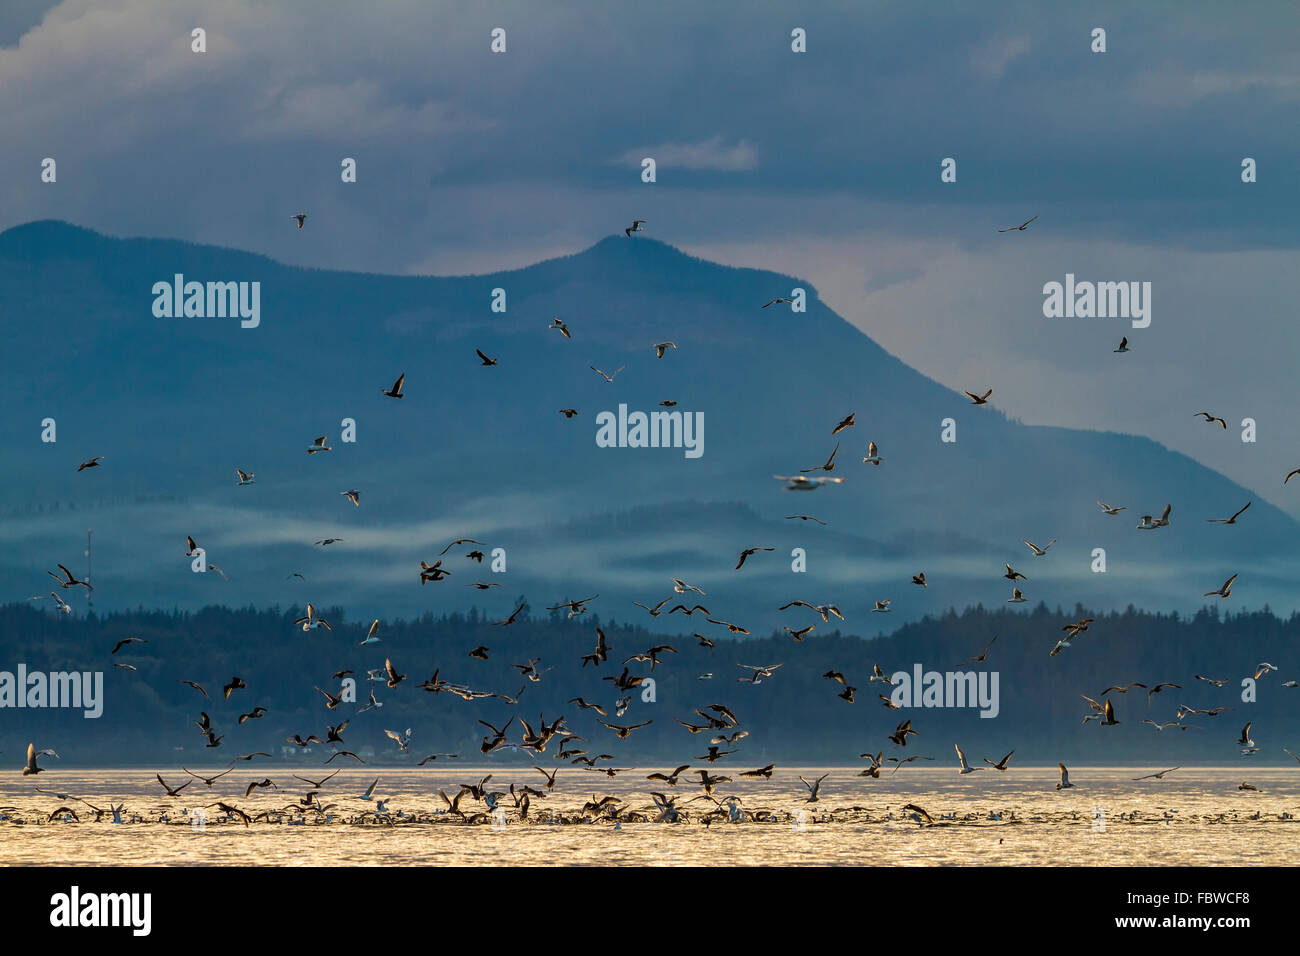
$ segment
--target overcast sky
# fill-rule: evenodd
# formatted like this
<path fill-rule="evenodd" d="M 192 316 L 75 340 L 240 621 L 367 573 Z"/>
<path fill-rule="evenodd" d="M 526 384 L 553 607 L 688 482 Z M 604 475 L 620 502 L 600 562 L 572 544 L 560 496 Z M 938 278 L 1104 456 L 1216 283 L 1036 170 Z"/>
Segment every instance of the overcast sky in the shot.
<path fill-rule="evenodd" d="M 865 3 L 402 2 L 115 0 L 8 0 L 0 6 L 0 228 L 55 217 L 112 234 L 172 237 L 257 251 L 297 265 L 398 273 L 453 274 L 510 268 L 578 250 L 642 217 L 651 235 L 718 262 L 785 271 L 812 285 L 831 307 L 913 366 L 957 389 L 994 388 L 993 403 L 1022 421 L 1143 433 L 1213 466 L 1300 517 L 1300 487 L 1280 481 L 1300 460 L 1293 382 L 1300 359 L 1296 108 L 1300 105 L 1300 18 L 1290 3 L 1049 4 Z M 1152 282 L 1152 325 L 1136 331 L 1121 319 L 1044 319 L 1042 285 L 1065 278 Z M 1203 409 L 1229 420 L 1228 436 L 1192 418 Z M 658 182 L 641 183 L 640 157 L 657 158 Z M 58 184 L 40 183 L 40 160 L 58 160 Z M 1243 417 L 1258 421 L 1258 444 L 1238 441 Z M 341 158 L 357 159 L 358 183 L 340 183 Z M 1259 183 L 1241 183 L 1242 158 L 1257 160 Z M 957 183 L 939 182 L 944 157 L 957 159 Z M 192 28 L 207 30 L 207 53 L 190 52 Z M 793 28 L 807 30 L 807 53 L 790 51 Z M 506 53 L 488 49 L 494 27 L 506 29 Z M 1093 28 L 1105 28 L 1107 53 L 1091 53 Z M 300 235 L 288 218 L 301 210 L 311 217 Z M 1025 233 L 994 231 L 1039 216 Z M 1126 333 L 1134 351 L 1111 352 Z"/>

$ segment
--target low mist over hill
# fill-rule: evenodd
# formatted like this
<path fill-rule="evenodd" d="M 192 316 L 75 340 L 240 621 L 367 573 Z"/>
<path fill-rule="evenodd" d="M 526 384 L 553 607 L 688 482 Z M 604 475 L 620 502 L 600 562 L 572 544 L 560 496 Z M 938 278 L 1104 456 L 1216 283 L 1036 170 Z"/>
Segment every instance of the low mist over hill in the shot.
<path fill-rule="evenodd" d="M 0 308 L 12 317 L 0 381 L 8 412 L 1 472 L 8 493 L 0 587 L 14 601 L 42 592 L 56 562 L 84 573 L 87 528 L 93 527 L 94 608 L 342 603 L 361 616 L 452 614 L 466 607 L 466 584 L 485 579 L 541 599 L 601 593 L 618 612 L 659 601 L 672 576 L 708 591 L 710 609 L 753 630 L 780 626 L 774 607 L 791 599 L 837 603 L 853 621 L 888 597 L 900 621 L 1011 597 L 1002 563 L 1018 565 L 1029 602 L 1194 611 L 1202 593 L 1241 570 L 1236 596 L 1250 607 L 1294 608 L 1296 522 L 1259 499 L 1234 527 L 1211 524 L 1255 498 L 1246 488 L 1144 437 L 1020 425 L 960 394 L 997 386 L 995 381 L 938 384 L 902 363 L 827 308 L 799 278 L 716 265 L 644 237 L 610 236 L 581 253 L 511 272 L 459 278 L 399 277 L 293 268 L 244 252 L 166 240 L 111 238 L 63 223 L 42 220 L 0 233 Z M 699 458 L 680 447 L 600 447 L 598 418 L 664 410 L 663 402 L 703 423 Z M 259 284 L 257 326 L 238 317 L 156 316 L 177 274 L 186 282 Z M 450 553 L 451 588 L 419 588 L 418 568 L 459 536 L 504 549 L 504 572 Z M 812 474 L 846 480 L 810 493 L 786 491 L 774 478 L 822 465 L 838 443 L 835 471 Z M 192 535 L 226 577 L 191 573 L 185 536 Z M 1138 533 L 1138 517 L 1174 505 L 1169 528 Z M 763 303 L 804 287 L 808 311 Z M 740 549 L 775 547 L 735 571 Z M 1057 544 L 1035 560 L 1020 539 Z M 868 440 L 879 444 L 881 465 L 862 464 Z M 324 434 L 334 450 L 309 456 L 307 446 Z M 404 399 L 381 395 L 405 371 Z M 680 617 L 655 621 L 666 632 L 690 629 Z M 1115 517 L 1101 513 L 1096 499 L 1127 507 Z M 833 426 L 853 411 L 857 423 L 832 437 Z M 47 418 L 57 423 L 57 441 L 42 441 Z M 255 482 L 238 487 L 235 468 L 255 473 Z M 78 473 L 77 464 L 102 454 L 100 466 Z M 793 572 L 797 548 L 806 556 L 806 573 Z M 560 315 L 572 339 L 547 328 Z M 929 589 L 906 583 L 924 569 Z M 340 493 L 359 489 L 360 508 Z M 658 359 L 653 344 L 675 343 Z"/>

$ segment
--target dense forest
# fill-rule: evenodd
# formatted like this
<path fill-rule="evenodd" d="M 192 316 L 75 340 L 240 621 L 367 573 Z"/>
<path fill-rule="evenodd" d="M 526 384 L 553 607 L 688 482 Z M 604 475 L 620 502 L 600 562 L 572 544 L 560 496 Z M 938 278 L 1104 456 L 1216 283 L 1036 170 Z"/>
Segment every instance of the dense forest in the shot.
<path fill-rule="evenodd" d="M 349 720 L 342 745 L 374 764 L 408 765 L 435 751 L 478 763 L 554 761 L 556 742 L 542 756 L 501 750 L 482 756 L 483 720 L 499 728 L 514 715 L 534 725 L 561 716 L 591 754 L 613 754 L 612 766 L 678 765 L 705 754 L 712 733 L 691 734 L 679 721 L 702 725 L 696 710 L 725 704 L 749 735 L 721 749 L 739 751 L 718 766 L 858 764 L 861 752 L 900 753 L 887 737 L 905 717 L 916 731 L 905 750 L 953 763 L 953 743 L 960 743 L 974 762 L 1013 750 L 1022 763 L 1290 763 L 1284 747 L 1300 754 L 1300 687 L 1285 686 L 1300 674 L 1294 649 L 1300 616 L 1280 619 L 1267 610 L 1222 616 L 1209 607 L 1191 618 L 1129 610 L 1100 616 L 1055 657 L 1049 654 L 1069 623 L 1091 615 L 1085 608 L 1018 611 L 978 606 L 911 623 L 872 639 L 846 634 L 804 608 L 791 626 L 816 628 L 798 642 L 787 633 L 732 637 L 722 627 L 699 621 L 713 648 L 692 637 L 667 636 L 598 614 L 599 602 L 583 615 L 525 609 L 506 627 L 477 612 L 382 623 L 378 643 L 361 646 L 371 622 L 347 620 L 342 608 L 317 608 L 334 630 L 295 628 L 299 610 L 209 607 L 196 612 L 136 611 L 81 617 L 19 604 L 0 607 L 0 705 L 6 672 L 102 671 L 103 715 L 90 720 L 79 710 L 0 707 L 0 764 L 19 769 L 28 740 L 62 755 L 51 767 L 219 765 L 254 750 L 306 765 L 325 761 L 329 747 L 285 748 L 290 735 L 325 737 L 325 727 Z M 870 680 L 874 664 L 885 673 L 924 671 L 997 673 L 997 716 L 981 717 L 977 706 L 885 708 L 886 683 Z M 1142 688 L 1110 693 L 1118 726 L 1082 720 L 1107 687 L 1175 682 L 1151 697 Z M 614 687 L 626 659 L 661 644 L 671 645 L 652 669 L 649 661 L 627 661 L 630 674 L 654 679 L 625 693 Z M 442 681 L 504 696 L 471 700 L 418 687 L 437 671 Z M 597 714 L 569 702 L 577 696 L 602 706 L 616 726 L 652 722 L 623 739 L 596 722 Z M 1231 709 L 1216 716 L 1194 715 L 1160 732 L 1143 720 L 1174 721 L 1179 706 Z M 329 710 L 320 688 L 337 696 L 346 670 L 356 682 L 356 700 Z M 406 679 L 394 687 L 366 679 L 388 659 Z M 608 660 L 583 666 L 581 658 L 595 649 L 597 626 L 608 637 Z M 1235 742 L 1248 719 L 1259 753 L 1244 758 Z M 194 722 L 206 711 L 221 745 L 210 749 Z M 383 730 L 412 731 L 409 753 L 402 753 Z M 853 703 L 841 698 L 845 686 L 822 675 L 838 671 L 856 690 Z M 754 684 L 744 666 L 782 665 Z M 247 685 L 223 699 L 222 687 L 237 674 Z M 534 658 L 540 681 L 527 680 L 519 668 Z M 383 708 L 358 713 L 372 689 Z M 984 662 L 958 666 L 980 654 L 995 636 Z M 256 707 L 266 708 L 263 717 L 237 722 Z M 507 740 L 518 742 L 522 727 L 516 718 Z M 1278 668 L 1254 680 L 1261 661 Z M 616 700 L 628 697 L 626 714 L 615 716 Z M 468 656 L 478 646 L 487 647 L 487 661 Z M 181 680 L 202 684 L 208 699 Z M 1226 681 L 1218 688 L 1194 675 Z M 112 652 L 127 637 L 144 638 Z"/>

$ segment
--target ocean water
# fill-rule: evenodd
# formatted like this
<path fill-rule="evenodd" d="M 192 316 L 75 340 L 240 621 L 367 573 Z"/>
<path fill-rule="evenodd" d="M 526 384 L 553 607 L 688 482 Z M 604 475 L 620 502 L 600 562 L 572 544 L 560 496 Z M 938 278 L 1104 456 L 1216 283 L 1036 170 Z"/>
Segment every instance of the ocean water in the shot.
<path fill-rule="evenodd" d="M 310 787 L 290 774 L 320 779 L 319 768 L 242 767 L 208 787 L 196 779 L 177 798 L 166 797 L 151 770 L 53 770 L 32 778 L 6 773 L 0 789 L 0 865 L 593 865 L 1241 865 L 1294 865 L 1300 852 L 1300 768 L 1202 767 L 1180 769 L 1159 780 L 1132 780 L 1158 769 L 1070 767 L 1071 790 L 1056 791 L 1057 767 L 1018 767 L 959 776 L 954 768 L 908 766 L 877 779 L 859 777 L 857 768 L 779 768 L 771 780 L 738 778 L 739 768 L 707 768 L 735 779 L 716 786 L 714 799 L 734 798 L 743 816 L 715 803 L 701 789 L 696 768 L 682 774 L 675 788 L 644 778 L 657 767 L 608 776 L 561 764 L 554 791 L 545 792 L 543 775 L 527 767 L 475 767 L 441 763 L 422 769 L 345 768 L 313 798 L 320 810 L 298 805 Z M 448 815 L 440 789 L 449 796 L 491 774 L 486 791 L 504 791 L 498 815 L 468 794 L 459 803 L 464 816 Z M 656 824 L 651 790 L 674 796 L 683 822 Z M 509 784 L 536 788 L 525 820 L 508 792 Z M 618 798 L 619 820 L 582 806 L 608 796 Z M 255 818 L 248 827 L 213 805 L 222 800 Z M 243 796 L 249 782 L 269 778 L 281 788 Z M 815 804 L 798 776 L 814 779 L 827 774 Z M 933 822 L 925 826 L 901 807 L 910 803 L 925 809 Z M 384 802 L 384 812 L 360 796 L 376 777 L 375 798 Z M 49 816 L 60 807 L 72 807 L 81 821 Z M 162 774 L 174 789 L 187 777 L 177 770 Z M 113 822 L 110 807 L 120 807 L 121 822 Z M 1259 792 L 1237 789 L 1246 780 Z M 97 822 L 90 804 L 105 811 Z"/>

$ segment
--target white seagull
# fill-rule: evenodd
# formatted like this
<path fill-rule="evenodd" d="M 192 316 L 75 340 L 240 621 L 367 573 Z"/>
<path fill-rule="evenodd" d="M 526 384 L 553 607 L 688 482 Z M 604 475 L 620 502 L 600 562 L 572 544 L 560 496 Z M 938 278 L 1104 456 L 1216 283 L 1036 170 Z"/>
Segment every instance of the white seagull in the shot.
<path fill-rule="evenodd" d="M 975 772 L 985 768 L 979 767 L 973 767 L 969 766 L 967 759 L 963 751 L 958 744 L 954 745 L 960 764 L 959 774 L 963 775 Z"/>
<path fill-rule="evenodd" d="M 310 602 L 306 606 L 306 616 L 299 618 L 293 622 L 293 626 L 300 626 L 304 632 L 324 626 L 326 630 L 332 631 L 332 627 L 325 619 L 316 617 L 314 607 Z"/>
<path fill-rule="evenodd" d="M 1136 526 L 1138 530 L 1154 530 L 1163 527 L 1167 527 L 1170 523 L 1169 518 L 1172 506 L 1167 504 L 1160 518 L 1154 518 L 1150 515 L 1146 515 L 1142 516 L 1140 523 Z"/>
<path fill-rule="evenodd" d="M 364 646 L 369 644 L 378 643 L 382 640 L 376 636 L 380 621 L 376 618 L 372 623 L 366 636 L 361 642 L 359 646 Z"/>
<path fill-rule="evenodd" d="M 1045 546 L 1041 548 L 1026 539 L 1022 539 L 1022 542 L 1031 549 L 1035 556 L 1044 556 L 1057 539 L 1053 538 Z"/>

